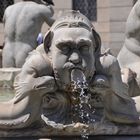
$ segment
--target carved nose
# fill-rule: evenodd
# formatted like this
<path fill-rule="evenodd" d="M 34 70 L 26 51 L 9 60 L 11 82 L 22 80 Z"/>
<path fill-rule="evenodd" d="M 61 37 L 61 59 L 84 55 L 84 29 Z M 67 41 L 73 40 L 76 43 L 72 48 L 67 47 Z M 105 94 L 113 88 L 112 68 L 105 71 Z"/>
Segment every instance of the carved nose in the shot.
<path fill-rule="evenodd" d="M 78 52 L 73 52 L 70 57 L 69 60 L 71 62 L 75 64 L 80 63 L 81 59 Z"/>

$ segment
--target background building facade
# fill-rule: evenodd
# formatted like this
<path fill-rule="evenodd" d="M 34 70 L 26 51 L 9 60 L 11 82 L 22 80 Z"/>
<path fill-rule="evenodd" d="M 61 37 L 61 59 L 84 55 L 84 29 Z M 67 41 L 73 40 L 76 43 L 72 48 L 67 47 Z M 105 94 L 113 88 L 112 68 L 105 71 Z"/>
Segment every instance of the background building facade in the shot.
<path fill-rule="evenodd" d="M 123 44 L 125 36 L 125 24 L 128 16 L 136 0 L 53 0 L 55 4 L 54 8 L 55 10 L 55 18 L 59 17 L 65 10 L 70 10 L 72 9 L 81 11 L 84 14 L 92 21 L 97 31 L 100 35 L 102 40 L 102 45 L 106 48 L 111 48 L 111 52 L 116 56 Z M 0 0 L 0 45 L 2 48 L 4 41 L 4 32 L 2 18 L 4 11 L 7 6 L 17 2 L 19 2 L 22 0 Z M 45 23 L 42 28 L 42 32 L 44 35 L 48 28 L 48 27 Z"/>

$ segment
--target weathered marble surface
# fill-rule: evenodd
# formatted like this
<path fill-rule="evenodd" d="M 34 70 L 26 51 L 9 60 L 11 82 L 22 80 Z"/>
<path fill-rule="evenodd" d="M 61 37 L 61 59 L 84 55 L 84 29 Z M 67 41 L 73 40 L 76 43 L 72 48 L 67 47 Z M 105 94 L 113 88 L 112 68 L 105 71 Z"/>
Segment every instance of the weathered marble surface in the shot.
<path fill-rule="evenodd" d="M 42 114 L 50 121 L 54 121 L 56 123 L 69 124 L 73 122 L 78 122 L 79 120 L 88 123 L 95 123 L 96 118 L 93 112 L 96 107 L 93 100 L 90 100 L 90 96 L 96 99 L 96 92 L 101 96 L 102 105 L 104 108 L 102 123 L 106 118 L 113 122 L 128 124 L 135 123 L 139 123 L 139 98 L 132 98 L 128 95 L 127 88 L 122 82 L 120 68 L 117 59 L 108 52 L 100 53 L 101 45 L 101 41 L 100 37 L 89 20 L 82 14 L 76 11 L 70 11 L 65 13 L 58 19 L 57 19 L 44 38 L 44 43 L 41 45 L 29 55 L 19 75 L 16 77 L 14 86 L 15 88 L 16 94 L 14 98 L 8 102 L 0 103 L 0 129 L 18 129 L 30 127 L 37 122 L 43 120 L 47 123 L 46 119 L 41 118 Z M 80 110 L 78 114 L 78 110 Z"/>
<path fill-rule="evenodd" d="M 42 136 L 75 135 L 80 135 L 83 133 L 91 135 L 112 134 L 112 135 L 119 134 L 139 134 L 140 112 L 140 96 L 131 98 L 129 94 L 127 82 L 122 83 L 129 80 L 131 73 L 130 69 L 122 70 L 123 76 L 123 80 L 122 82 L 121 71 L 118 61 L 114 56 L 110 55 L 108 51 L 101 53 L 101 42 L 100 37 L 89 20 L 82 14 L 76 11 L 68 11 L 63 16 L 56 20 L 54 24 L 46 34 L 43 44 L 31 53 L 30 54 L 22 68 L 20 74 L 16 77 L 14 85 L 16 93 L 15 97 L 8 102 L 0 103 L 0 134 L 5 137 L 12 136 L 14 137 L 19 136 Z M 103 108 L 102 113 L 98 115 L 100 108 Z M 82 111 L 83 114 L 77 114 Z M 86 123 L 84 124 L 78 123 L 80 122 Z M 83 107 L 79 106 L 83 104 Z M 87 111 L 84 117 L 85 111 Z"/>
<path fill-rule="evenodd" d="M 131 125 L 123 125 L 111 124 L 107 123 L 105 124 L 97 122 L 95 123 L 90 125 L 90 126 L 79 123 L 69 125 L 65 125 L 59 124 L 53 126 L 53 127 L 48 125 L 47 127 L 46 124 L 43 128 L 43 125 L 41 128 L 37 127 L 36 129 L 36 127 L 16 130 L 10 130 L 6 131 L 4 130 L 0 130 L 0 137 L 20 137 L 24 138 L 25 137 L 52 137 L 59 136 L 57 137 L 66 136 L 80 136 L 83 134 L 87 135 L 86 134 L 90 136 L 90 135 L 94 136 L 95 135 L 139 135 L 140 133 L 140 126 L 135 125 L 129 126 Z M 86 133 L 87 132 L 89 133 Z"/>
<path fill-rule="evenodd" d="M 124 82 L 128 85 L 129 91 L 128 91 L 130 96 L 134 97 L 135 96 L 139 96 L 140 94 L 140 37 L 139 39 L 140 31 L 140 18 L 139 20 L 140 14 L 140 0 L 138 0 L 132 9 L 130 13 L 126 22 L 126 26 L 125 35 L 126 35 L 125 37 L 124 44 L 117 57 L 118 61 L 123 72 L 124 74 L 125 72 L 125 80 Z"/>

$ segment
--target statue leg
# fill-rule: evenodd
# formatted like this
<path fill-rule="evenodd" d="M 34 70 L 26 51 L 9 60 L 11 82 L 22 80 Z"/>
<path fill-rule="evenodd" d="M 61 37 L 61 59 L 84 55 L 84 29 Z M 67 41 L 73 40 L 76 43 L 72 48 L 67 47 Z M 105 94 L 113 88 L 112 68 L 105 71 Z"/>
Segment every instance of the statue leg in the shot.
<path fill-rule="evenodd" d="M 2 52 L 2 67 L 15 67 L 14 57 L 13 52 L 14 51 L 10 49 L 12 49 L 12 47 L 10 43 L 6 43 Z"/>
<path fill-rule="evenodd" d="M 29 53 L 33 50 L 32 46 L 31 46 L 27 44 L 22 43 L 20 44 L 15 44 L 17 45 L 15 50 L 16 50 L 17 50 L 18 53 L 16 53 L 16 51 L 15 52 L 16 54 L 15 55 L 15 61 L 16 67 L 21 68 L 25 62 L 27 57 L 28 57 Z"/>
<path fill-rule="evenodd" d="M 28 53 L 23 51 L 24 52 L 20 52 L 16 55 L 15 60 L 16 67 L 21 68 L 25 62 L 27 57 L 28 57 Z"/>

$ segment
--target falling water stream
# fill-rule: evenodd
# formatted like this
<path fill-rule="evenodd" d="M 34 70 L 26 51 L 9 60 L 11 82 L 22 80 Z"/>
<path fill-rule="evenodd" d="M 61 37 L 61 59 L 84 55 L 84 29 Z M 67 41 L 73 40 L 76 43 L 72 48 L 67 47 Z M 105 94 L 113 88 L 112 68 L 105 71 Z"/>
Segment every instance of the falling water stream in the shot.
<path fill-rule="evenodd" d="M 88 91 L 88 84 L 86 80 L 86 78 L 84 74 L 81 70 L 77 69 L 73 69 L 75 70 L 72 70 L 71 74 L 71 78 L 73 85 L 73 90 L 74 92 L 78 92 L 79 93 L 78 95 L 80 96 L 76 97 L 79 99 L 76 99 L 74 96 L 74 100 L 77 100 L 80 102 L 78 104 L 74 104 L 73 109 L 75 111 L 74 114 L 77 114 L 79 116 L 80 122 L 84 124 L 88 124 L 92 122 L 96 122 L 95 121 L 91 116 L 91 114 L 95 112 L 93 110 L 92 113 L 91 112 L 92 108 L 91 110 L 91 105 L 89 103 L 90 95 Z M 87 129 L 84 129 L 83 131 L 82 138 L 88 138 L 89 133 L 88 135 Z"/>

